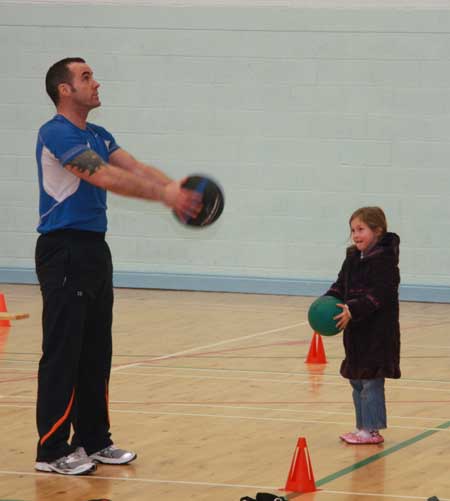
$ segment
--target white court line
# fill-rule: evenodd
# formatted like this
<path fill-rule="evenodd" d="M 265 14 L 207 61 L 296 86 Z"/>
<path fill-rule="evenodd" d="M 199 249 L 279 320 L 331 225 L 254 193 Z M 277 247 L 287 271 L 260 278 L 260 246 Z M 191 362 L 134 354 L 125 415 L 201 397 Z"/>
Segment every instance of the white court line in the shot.
<path fill-rule="evenodd" d="M 321 376 L 331 378 L 336 378 L 343 382 L 343 377 L 339 374 L 325 374 L 310 372 L 292 372 L 261 370 L 239 369 L 208 368 L 200 367 L 184 367 L 162 366 L 157 364 L 153 365 L 146 365 L 151 362 L 142 362 L 140 365 L 140 369 L 149 369 L 170 370 L 174 371 L 177 370 L 197 372 L 227 372 L 249 374 L 261 374 L 265 375 L 269 374 L 295 376 Z M 446 383 L 450 384 L 450 382 Z"/>
<path fill-rule="evenodd" d="M 197 308 L 201 310 L 218 309 L 231 310 L 232 312 L 241 311 L 248 313 L 260 314 L 262 312 L 266 313 L 266 312 L 283 314 L 284 313 L 292 313 L 298 316 L 299 309 L 303 306 L 297 307 L 279 307 L 267 305 L 263 305 L 260 307 L 243 304 L 241 305 L 234 304 L 214 303 L 195 302 L 189 303 L 182 303 L 177 300 L 177 308 L 189 308 L 187 309 Z M 173 303 L 169 302 L 152 302 L 151 307 L 173 309 Z M 121 316 L 121 311 L 117 313 Z"/>
<path fill-rule="evenodd" d="M 210 380 L 219 380 L 249 382 L 281 383 L 285 384 L 308 385 L 312 382 L 308 380 L 300 381 L 290 381 L 285 379 L 281 380 L 275 379 L 253 378 L 243 377 L 210 376 L 201 375 L 197 376 L 193 375 L 161 374 L 134 372 L 121 372 L 121 374 L 140 376 L 162 377 L 167 378 L 193 379 Z M 318 384 L 322 384 L 336 386 L 342 386 L 342 383 L 324 382 L 318 382 Z M 450 388 L 449 390 L 440 390 L 450 392 Z"/>
<path fill-rule="evenodd" d="M 237 415 L 228 415 L 197 413 L 176 412 L 158 411 L 145 411 L 132 409 L 128 410 L 110 409 L 110 412 L 117 413 L 139 415 L 173 416 L 178 417 L 190 417 L 205 418 L 226 419 L 235 420 L 258 421 L 265 421 L 283 423 L 301 423 L 334 425 L 345 426 L 349 426 L 349 422 L 333 421 L 323 421 L 315 419 L 305 419 L 295 418 L 297 419 L 264 417 Z M 389 429 L 398 429 L 423 431 L 434 431 L 446 433 L 450 433 L 450 429 L 427 427 L 412 426 L 390 425 Z M 10 404 L 4 404 L 0 403 L 0 407 L 31 409 L 35 410 L 35 406 Z"/>
<path fill-rule="evenodd" d="M 304 372 L 286 372 L 282 371 L 233 369 L 181 367 L 165 367 L 160 365 L 150 366 L 151 361 L 177 356 L 179 354 L 172 354 L 159 357 L 153 359 L 115 368 L 111 369 L 113 373 L 126 368 L 138 367 L 151 369 L 166 370 L 202 371 L 221 372 L 246 373 L 255 374 L 270 374 L 296 376 L 303 375 L 320 376 L 324 378 L 339 378 L 341 381 L 343 377 L 338 374 L 323 374 L 311 372 L 311 374 Z M 403 378 L 397 380 L 389 379 L 389 387 L 403 389 L 410 382 L 427 384 L 431 383 L 433 384 L 450 385 L 450 381 L 434 380 L 428 380 L 408 378 Z M 24 361 L 14 361 L 20 364 L 31 364 L 36 365 L 36 361 Z M 4 359 L 1 364 L 8 364 L 8 367 L 15 367 L 12 362 Z M 236 339 L 227 341 L 228 343 L 239 339 L 237 337 Z M 194 348 L 191 350 L 201 349 L 203 348 Z M 286 329 L 291 328 L 292 326 L 284 328 Z M 258 336 L 264 333 L 259 333 Z M 25 371 L 28 369 L 21 369 Z M 16 368 L 15 370 L 21 370 Z M 34 372 L 30 370 L 28 372 Z M 420 389 L 425 389 L 421 387 Z"/>
<path fill-rule="evenodd" d="M 207 414 L 201 413 L 183 413 L 177 412 L 177 413 L 162 411 L 149 411 L 127 410 L 121 410 L 117 409 L 112 412 L 123 413 L 157 415 L 177 416 L 188 417 L 203 417 L 210 418 L 246 420 L 267 421 L 280 422 L 324 424 L 333 424 L 347 426 L 348 422 L 321 421 L 314 419 L 295 419 L 281 418 L 259 417 L 252 416 L 230 415 Z M 389 428 L 394 429 L 416 430 L 423 431 L 434 431 L 450 433 L 450 429 L 427 427 L 410 426 L 390 425 Z"/>
<path fill-rule="evenodd" d="M 402 384 L 405 383 L 413 382 L 418 383 L 423 383 L 442 384 L 446 384 L 450 385 L 450 381 L 449 380 L 445 381 L 435 380 L 425 380 L 409 378 L 404 378 L 400 379 L 394 380 L 389 380 L 392 385 L 398 386 L 401 388 L 403 388 Z"/>
<path fill-rule="evenodd" d="M 342 381 L 345 381 L 340 374 L 324 374 L 317 372 L 318 373 L 310 372 L 288 372 L 280 371 L 260 370 L 238 369 L 209 368 L 195 367 L 176 367 L 156 365 L 151 366 L 149 361 L 139 364 L 144 368 L 166 370 L 202 371 L 221 372 L 246 373 L 255 374 L 270 374 L 296 376 L 302 375 L 313 376 L 320 376 L 326 378 L 338 378 Z M 417 379 L 403 378 L 401 379 L 389 379 L 389 385 L 397 387 L 403 388 L 402 384 L 411 382 L 422 383 L 445 384 L 450 385 L 450 380 L 443 381 L 435 380 L 423 380 Z"/>
<path fill-rule="evenodd" d="M 276 408 L 271 407 L 257 406 L 225 405 L 201 403 L 175 403 L 167 402 L 160 405 L 187 407 L 201 407 L 238 410 L 254 410 L 259 411 L 264 410 L 278 412 L 305 414 L 341 415 L 348 416 L 354 416 L 354 412 L 332 411 L 308 410 L 286 408 L 284 405 Z M 422 420 L 428 420 L 441 422 L 450 420 L 448 416 L 444 417 L 409 416 L 389 415 L 389 419 Z M 110 401 L 110 404 L 141 404 L 144 402 L 134 401 L 116 401 Z M 350 400 L 347 404 L 354 405 Z"/>
<path fill-rule="evenodd" d="M 418 496 L 396 495 L 392 494 L 370 493 L 366 493 L 346 491 L 322 490 L 318 492 L 330 494 L 340 494 L 356 496 L 384 497 L 386 498 L 407 499 L 418 499 L 424 501 L 426 498 L 426 496 Z M 450 501 L 450 499 L 446 498 L 439 497 L 439 501 Z"/>
<path fill-rule="evenodd" d="M 176 403 L 168 402 L 152 404 L 152 402 L 148 402 L 153 405 L 160 405 L 176 407 L 194 407 L 218 409 L 268 411 L 297 414 L 311 414 L 354 416 L 354 412 L 330 411 L 292 409 L 286 408 L 284 405 L 279 407 L 252 406 L 230 405 L 224 405 L 201 403 Z M 389 419 L 414 420 L 427 420 L 440 422 L 448 421 L 449 417 L 406 416 L 394 415 L 389 415 Z M 145 405 L 147 403 L 139 401 L 114 400 L 109 402 L 111 405 L 118 404 L 141 404 Z M 15 404 L 0 404 L 0 408 L 2 406 L 32 408 L 34 407 Z M 11 396 L 0 396 L 0 398 L 23 399 L 28 399 L 31 397 Z M 120 411 L 115 409 L 111 412 L 118 412 Z M 394 427 L 389 424 L 389 428 Z M 349 405 L 353 403 L 350 401 Z"/>
<path fill-rule="evenodd" d="M 182 355 L 199 351 L 235 342 L 239 342 L 245 340 L 269 334 L 283 331 L 291 329 L 296 327 L 303 326 L 309 323 L 305 321 L 299 323 L 279 328 L 261 332 L 249 335 L 231 339 L 222 341 L 185 350 L 171 354 L 161 356 L 150 359 L 147 363 L 149 362 L 168 359 Z M 126 365 L 113 368 L 111 372 L 117 372 L 127 368 L 140 366 L 144 362 L 138 362 Z"/>
<path fill-rule="evenodd" d="M 311 380 L 297 381 L 290 381 L 286 379 L 281 380 L 273 379 L 253 378 L 214 376 L 174 375 L 169 375 L 147 372 L 122 372 L 121 374 L 141 376 L 161 377 L 165 377 L 185 379 L 204 379 L 241 381 L 258 382 L 276 383 L 304 385 L 311 384 Z M 438 392 L 450 393 L 450 388 L 446 389 L 421 387 L 401 386 L 397 386 L 394 388 L 387 388 L 387 390 L 391 389 L 416 391 L 417 390 L 425 390 L 431 392 L 433 391 Z M 350 387 L 344 378 L 342 382 L 336 382 L 314 381 L 312 382 L 321 385 L 341 386 Z M 306 377 L 322 376 L 321 374 L 312 374 Z"/>
<path fill-rule="evenodd" d="M 90 474 L 81 478 L 92 480 L 107 480 L 129 482 L 138 482 L 160 484 L 185 485 L 193 486 L 212 487 L 244 488 L 255 489 L 263 489 L 278 490 L 279 486 L 276 487 L 272 486 L 262 486 L 243 484 L 219 483 L 215 483 L 195 481 L 184 481 L 155 479 L 136 477 L 114 477 L 100 476 L 95 474 Z M 23 475 L 45 477 L 43 476 L 55 478 L 55 474 L 51 473 L 37 472 L 0 470 L 0 475 Z"/>
<path fill-rule="evenodd" d="M 107 480 L 127 482 L 133 482 L 159 484 L 181 485 L 207 487 L 220 487 L 238 489 L 247 488 L 257 490 L 266 489 L 268 490 L 279 491 L 279 486 L 268 486 L 241 484 L 201 482 L 197 481 L 166 480 L 136 477 L 115 477 L 101 476 L 94 474 L 86 476 L 89 480 Z M 381 497 L 385 498 L 408 499 L 418 499 L 423 500 L 424 496 L 413 496 L 375 493 L 327 490 L 320 489 L 314 494 L 333 494 L 359 496 Z M 40 477 L 49 477 L 54 478 L 55 474 L 51 473 L 5 470 L 0 470 L 0 475 L 14 475 Z M 440 501 L 450 501 L 450 499 L 439 497 Z"/>
<path fill-rule="evenodd" d="M 151 361 L 138 362 L 126 366 L 122 366 L 112 369 L 112 371 L 116 371 L 132 367 L 138 366 L 142 368 L 164 370 L 175 370 L 213 372 L 228 372 L 239 373 L 262 374 L 270 374 L 296 376 L 303 375 L 320 376 L 324 378 L 335 378 L 344 379 L 338 374 L 323 374 L 317 373 L 273 371 L 265 370 L 264 371 L 258 370 L 232 369 L 209 368 L 173 367 L 157 365 L 149 365 Z M 435 384 L 450 385 L 450 381 L 432 380 L 426 380 L 407 378 L 403 378 L 397 380 L 389 379 L 388 385 L 393 389 L 395 388 L 404 389 L 409 382 L 422 383 L 427 384 L 431 383 Z M 18 361 L 22 363 L 36 364 L 36 361 Z M 177 355 L 173 354 L 171 355 L 165 355 L 164 357 L 169 358 Z M 8 362 L 7 360 L 3 360 L 2 363 Z M 424 389 L 423 386 L 417 389 Z M 151 359 L 152 360 L 156 360 L 159 358 Z"/>

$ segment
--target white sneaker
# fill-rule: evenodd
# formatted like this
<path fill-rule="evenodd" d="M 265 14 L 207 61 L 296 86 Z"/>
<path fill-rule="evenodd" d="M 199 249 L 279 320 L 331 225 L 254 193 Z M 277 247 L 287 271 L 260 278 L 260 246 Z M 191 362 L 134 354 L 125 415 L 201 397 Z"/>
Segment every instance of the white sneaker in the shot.
<path fill-rule="evenodd" d="M 46 472 L 53 472 L 65 475 L 79 475 L 88 474 L 96 470 L 96 464 L 86 454 L 83 448 L 79 448 L 67 456 L 62 457 L 50 462 L 35 462 L 35 470 Z"/>
<path fill-rule="evenodd" d="M 90 455 L 89 458 L 99 463 L 120 465 L 127 464 L 136 459 L 137 455 L 134 451 L 128 451 L 118 448 L 114 445 L 111 445 L 97 452 Z"/>

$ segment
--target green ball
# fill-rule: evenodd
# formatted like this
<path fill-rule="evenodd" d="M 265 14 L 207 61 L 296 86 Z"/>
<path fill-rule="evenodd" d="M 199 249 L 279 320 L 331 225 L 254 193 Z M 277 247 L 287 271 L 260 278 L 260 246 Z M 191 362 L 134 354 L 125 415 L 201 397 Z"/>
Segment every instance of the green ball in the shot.
<path fill-rule="evenodd" d="M 332 296 L 321 296 L 314 301 L 311 305 L 308 312 L 308 321 L 312 329 L 316 332 L 322 335 L 329 336 L 335 335 L 339 333 L 341 329 L 340 329 L 335 326 L 337 321 L 332 318 L 341 313 L 344 310 L 336 304 L 343 304 L 343 301 Z"/>

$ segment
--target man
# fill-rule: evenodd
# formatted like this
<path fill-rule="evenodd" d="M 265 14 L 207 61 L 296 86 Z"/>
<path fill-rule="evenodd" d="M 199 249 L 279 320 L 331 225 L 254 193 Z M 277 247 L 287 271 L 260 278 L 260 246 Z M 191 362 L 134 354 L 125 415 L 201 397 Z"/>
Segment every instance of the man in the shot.
<path fill-rule="evenodd" d="M 108 409 L 108 386 L 111 367 L 112 345 L 111 333 L 113 296 L 111 255 L 104 236 L 107 228 L 106 207 L 106 192 L 161 202 L 178 213 L 181 218 L 195 217 L 201 209 L 200 195 L 181 188 L 181 182 L 175 182 L 156 168 L 143 164 L 117 145 L 113 136 L 103 128 L 86 121 L 89 111 L 100 106 L 99 85 L 95 80 L 91 69 L 82 58 L 66 58 L 54 64 L 46 74 L 46 90 L 56 107 L 57 114 L 39 129 L 36 152 L 40 193 L 40 221 L 38 227 L 39 236 L 36 247 L 36 268 L 43 300 L 43 353 L 39 364 L 37 408 L 37 424 L 39 435 L 35 468 L 41 471 L 72 475 L 86 474 L 95 470 L 96 463 L 127 464 L 136 458 L 136 453 L 116 447 L 111 439 Z M 69 445 L 71 425 L 74 432 Z"/>

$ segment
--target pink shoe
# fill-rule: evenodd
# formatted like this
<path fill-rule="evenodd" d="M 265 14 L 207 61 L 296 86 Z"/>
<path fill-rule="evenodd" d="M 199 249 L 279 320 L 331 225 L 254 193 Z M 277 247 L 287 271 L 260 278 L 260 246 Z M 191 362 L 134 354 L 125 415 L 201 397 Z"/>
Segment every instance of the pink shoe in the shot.
<path fill-rule="evenodd" d="M 344 440 L 350 444 L 380 444 L 384 442 L 384 438 L 380 435 L 378 431 L 372 431 L 369 436 L 365 433 L 359 432 L 355 434 L 348 434 Z"/>

